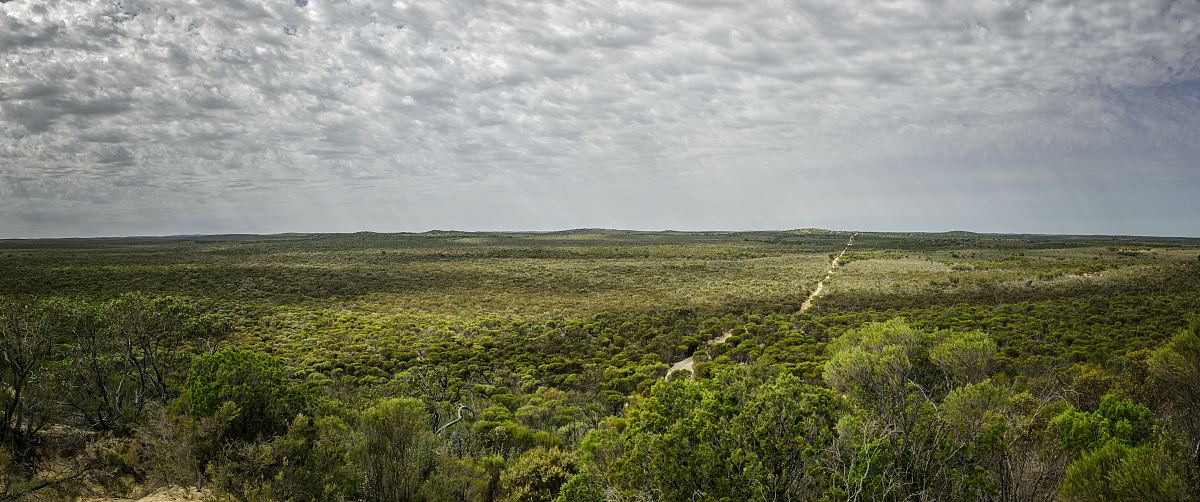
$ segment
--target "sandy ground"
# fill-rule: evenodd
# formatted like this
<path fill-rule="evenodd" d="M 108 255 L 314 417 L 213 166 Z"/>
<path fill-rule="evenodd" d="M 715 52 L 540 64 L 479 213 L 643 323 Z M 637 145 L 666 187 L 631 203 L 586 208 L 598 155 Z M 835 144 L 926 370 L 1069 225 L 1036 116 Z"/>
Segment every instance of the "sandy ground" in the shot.
<path fill-rule="evenodd" d="M 670 376 L 672 373 L 683 370 L 693 371 L 694 361 L 694 357 L 689 357 L 676 363 L 669 369 L 665 378 Z M 732 333 L 727 331 L 717 338 L 709 341 L 708 344 L 714 346 L 723 343 L 731 337 Z"/>
<path fill-rule="evenodd" d="M 854 237 L 858 234 L 854 234 L 850 238 L 846 245 L 838 255 L 834 257 L 829 266 L 823 279 L 818 282 L 814 290 L 801 305 L 800 312 L 803 312 L 811 308 L 814 300 L 818 297 L 823 290 L 825 282 L 830 280 L 834 271 L 838 266 L 842 257 L 852 244 Z M 673 364 L 664 377 L 664 379 L 668 378 L 672 373 L 683 370 L 693 371 L 694 363 L 694 355 Z M 726 332 L 719 337 L 708 342 L 708 345 L 714 346 L 723 343 L 733 335 L 729 332 Z"/>
<path fill-rule="evenodd" d="M 176 486 L 169 486 L 138 499 L 103 497 L 79 499 L 80 502 L 197 502 L 205 500 L 206 493 L 193 488 L 188 488 Z"/>

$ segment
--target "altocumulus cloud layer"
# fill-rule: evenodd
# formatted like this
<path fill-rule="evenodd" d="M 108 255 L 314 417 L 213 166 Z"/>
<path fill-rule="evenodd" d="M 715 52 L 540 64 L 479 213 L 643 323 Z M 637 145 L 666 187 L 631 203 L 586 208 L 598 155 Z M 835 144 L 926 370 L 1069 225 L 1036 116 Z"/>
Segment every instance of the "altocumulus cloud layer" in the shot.
<path fill-rule="evenodd" d="M 844 228 L 1200 235 L 1200 1 L 1175 1 L 723 1 L 285 1 L 11 0 L 0 3 L 0 237 L 235 232 L 467 229 L 546 229 L 591 226 L 631 228 Z"/>

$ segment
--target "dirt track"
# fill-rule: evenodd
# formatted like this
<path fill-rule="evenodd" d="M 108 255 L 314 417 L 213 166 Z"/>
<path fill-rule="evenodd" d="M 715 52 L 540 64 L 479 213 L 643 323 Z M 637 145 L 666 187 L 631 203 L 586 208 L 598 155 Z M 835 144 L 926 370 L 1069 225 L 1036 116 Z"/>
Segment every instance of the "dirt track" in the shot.
<path fill-rule="evenodd" d="M 834 257 L 826 271 L 825 276 L 817 284 L 815 288 L 802 304 L 799 311 L 802 312 L 806 311 L 812 307 L 814 301 L 820 294 L 823 290 L 825 282 L 830 280 L 834 271 L 839 266 L 841 258 L 853 243 L 854 238 L 858 233 L 854 233 L 850 238 L 846 245 L 840 253 Z M 690 356 L 673 364 L 663 379 L 669 378 L 672 373 L 683 370 L 693 371 L 694 363 L 694 356 Z M 723 343 L 731 337 L 732 333 L 727 331 L 719 337 L 709 341 L 708 345 L 714 346 Z"/>
<path fill-rule="evenodd" d="M 829 266 L 823 279 L 818 282 L 815 289 L 801 305 L 800 312 L 804 312 L 811 308 L 814 300 L 818 297 L 823 290 L 826 281 L 830 280 L 834 271 L 840 264 L 840 260 L 845 253 L 852 244 L 854 237 L 858 234 L 853 234 L 843 249 L 838 255 L 834 257 Z"/>
<path fill-rule="evenodd" d="M 664 378 L 669 377 L 672 373 L 683 370 L 693 371 L 694 361 L 694 357 L 690 356 L 678 362 L 677 362 L 668 370 L 667 374 Z M 723 343 L 732 336 L 732 333 L 727 331 L 719 337 L 709 341 L 708 344 L 714 346 Z"/>
<path fill-rule="evenodd" d="M 171 486 L 162 489 L 138 499 L 105 497 L 91 498 L 83 498 L 79 500 L 82 502 L 196 502 L 205 500 L 206 493 L 194 488 L 187 488 L 176 486 Z"/>

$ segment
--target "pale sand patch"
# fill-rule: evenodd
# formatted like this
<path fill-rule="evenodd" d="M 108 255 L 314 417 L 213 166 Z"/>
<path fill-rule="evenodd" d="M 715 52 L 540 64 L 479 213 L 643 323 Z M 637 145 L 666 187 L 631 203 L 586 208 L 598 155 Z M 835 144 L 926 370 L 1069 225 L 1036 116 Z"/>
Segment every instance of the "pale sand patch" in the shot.
<path fill-rule="evenodd" d="M 143 497 L 135 499 L 131 498 L 105 497 L 87 497 L 79 499 L 79 502 L 197 502 L 204 501 L 209 494 L 205 492 L 192 487 L 168 486 Z"/>

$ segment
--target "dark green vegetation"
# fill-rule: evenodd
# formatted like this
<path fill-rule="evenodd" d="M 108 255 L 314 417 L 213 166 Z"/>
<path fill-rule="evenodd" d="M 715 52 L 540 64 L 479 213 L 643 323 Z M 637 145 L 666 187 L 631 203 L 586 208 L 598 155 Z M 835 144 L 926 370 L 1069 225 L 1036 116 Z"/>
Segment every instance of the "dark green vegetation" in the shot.
<path fill-rule="evenodd" d="M 1180 500 L 1200 498 L 1200 324 L 1190 323 L 1200 312 L 1200 240 L 948 234 L 860 234 L 812 310 L 798 309 L 850 234 L 818 231 L 722 233 L 574 231 L 544 234 L 290 235 L 22 241 L 0 241 L 0 320 L 3 498 L 57 498 L 74 493 L 128 494 L 167 485 L 201 486 L 214 497 L 248 500 L 1091 500 Z M 694 354 L 696 375 L 664 376 L 671 363 Z M 718 346 L 704 343 L 727 332 L 733 336 Z"/>

